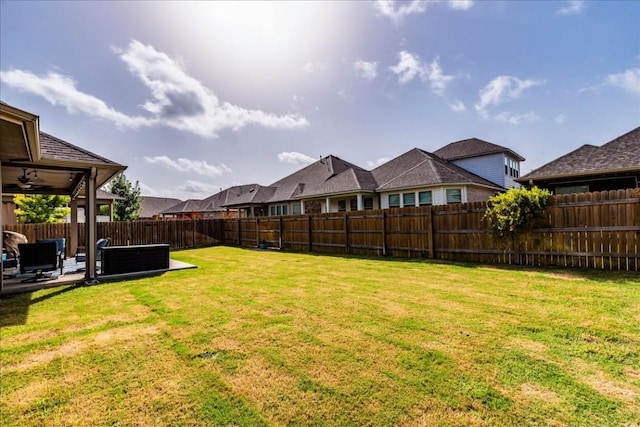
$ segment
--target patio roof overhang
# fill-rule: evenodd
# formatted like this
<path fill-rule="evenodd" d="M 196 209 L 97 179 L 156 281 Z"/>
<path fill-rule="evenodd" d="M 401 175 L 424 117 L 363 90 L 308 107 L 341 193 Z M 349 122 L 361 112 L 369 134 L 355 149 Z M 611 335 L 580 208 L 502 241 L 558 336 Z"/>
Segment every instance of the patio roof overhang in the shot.
<path fill-rule="evenodd" d="M 96 276 L 95 254 L 96 228 L 96 195 L 97 189 L 119 173 L 125 170 L 126 166 L 119 164 L 40 131 L 38 116 L 14 107 L 0 101 L 0 194 L 52 194 L 69 195 L 74 200 L 83 195 L 86 199 L 86 217 L 92 219 L 86 221 L 87 269 L 86 280 L 94 280 Z M 73 219 L 74 206 L 78 205 L 75 200 L 72 204 L 72 229 L 77 229 L 77 221 Z M 4 283 L 0 276 L 0 294 Z M 0 227 L 4 224 L 0 210 Z M 73 235 L 71 248 L 75 243 Z"/>

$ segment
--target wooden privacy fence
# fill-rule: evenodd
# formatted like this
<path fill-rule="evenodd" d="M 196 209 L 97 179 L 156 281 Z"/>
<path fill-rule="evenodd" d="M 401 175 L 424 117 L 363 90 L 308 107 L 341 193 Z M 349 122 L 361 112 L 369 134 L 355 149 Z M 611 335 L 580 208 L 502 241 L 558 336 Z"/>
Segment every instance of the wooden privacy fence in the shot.
<path fill-rule="evenodd" d="M 640 238 L 640 189 L 553 196 L 542 218 L 537 220 L 530 231 L 516 236 L 495 233 L 483 218 L 486 207 L 484 202 L 436 206 L 275 217 L 98 223 L 98 237 L 110 237 L 115 245 L 168 243 L 173 249 L 223 244 L 251 247 L 262 245 L 290 250 L 323 253 L 427 258 L 491 263 L 573 267 L 638 271 Z M 68 224 L 11 225 L 5 228 L 23 233 L 30 240 L 53 237 L 70 237 Z M 79 242 L 84 242 L 84 227 L 79 227 Z"/>
<path fill-rule="evenodd" d="M 639 271 L 640 223 L 640 189 L 553 196 L 542 218 L 536 221 L 530 231 L 516 235 L 495 233 L 484 219 L 486 202 L 424 207 L 277 217 L 230 219 L 224 220 L 224 236 L 220 239 L 223 243 L 249 247 L 263 243 L 269 246 L 300 251 L 407 257 L 421 257 L 437 259 L 540 266 L 556 266 Z"/>

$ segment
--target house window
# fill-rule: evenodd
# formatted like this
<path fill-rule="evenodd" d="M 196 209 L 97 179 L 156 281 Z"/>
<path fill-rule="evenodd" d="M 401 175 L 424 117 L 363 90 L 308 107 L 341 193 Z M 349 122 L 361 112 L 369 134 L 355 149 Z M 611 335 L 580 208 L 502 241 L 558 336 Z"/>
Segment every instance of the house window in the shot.
<path fill-rule="evenodd" d="M 505 172 L 505 175 L 509 175 L 509 160 L 506 156 L 504 159 L 505 164 L 504 168 Z"/>
<path fill-rule="evenodd" d="M 389 206 L 391 208 L 395 208 L 400 207 L 400 195 L 398 194 L 391 194 L 388 196 Z"/>
<path fill-rule="evenodd" d="M 346 201 L 344 200 L 339 200 L 338 203 L 338 210 L 339 212 L 343 212 L 346 211 Z"/>
<path fill-rule="evenodd" d="M 424 192 L 419 192 L 419 205 L 422 206 L 428 205 L 432 205 L 432 192 L 430 191 L 422 191 Z"/>
<path fill-rule="evenodd" d="M 271 216 L 275 216 L 276 214 L 276 208 L 275 206 L 271 206 L 270 209 L 270 214 Z"/>
<path fill-rule="evenodd" d="M 282 208 L 282 215 L 288 215 L 288 205 L 283 205 Z"/>
<path fill-rule="evenodd" d="M 281 207 L 279 204 L 276 208 L 276 211 L 278 216 L 281 215 L 282 211 L 281 213 Z"/>
<path fill-rule="evenodd" d="M 294 204 L 292 207 L 292 214 L 295 215 L 300 215 L 301 213 L 301 206 L 298 204 Z"/>
<path fill-rule="evenodd" d="M 370 198 L 364 198 L 363 201 L 364 209 L 367 210 L 373 210 L 373 198 L 369 197 Z"/>
<path fill-rule="evenodd" d="M 406 207 L 411 206 L 415 206 L 415 193 L 403 193 L 403 206 Z"/>
<path fill-rule="evenodd" d="M 352 211 L 356 211 L 357 209 L 357 198 L 353 198 L 351 199 L 350 200 L 350 210 Z"/>
<path fill-rule="evenodd" d="M 461 189 L 447 189 L 446 192 L 446 200 L 447 204 L 456 203 L 461 203 L 462 200 L 461 195 Z"/>

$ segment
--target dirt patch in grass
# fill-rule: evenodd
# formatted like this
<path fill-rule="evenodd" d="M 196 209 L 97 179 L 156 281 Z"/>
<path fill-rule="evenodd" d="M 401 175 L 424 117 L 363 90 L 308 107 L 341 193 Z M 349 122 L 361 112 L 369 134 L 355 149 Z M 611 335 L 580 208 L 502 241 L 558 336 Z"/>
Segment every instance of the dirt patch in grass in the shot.
<path fill-rule="evenodd" d="M 68 388 L 73 388 L 83 380 L 86 376 L 86 372 L 79 371 L 65 375 L 61 378 L 55 380 L 43 378 L 38 381 L 32 382 L 12 393 L 3 394 L 3 400 L 8 406 L 24 407 L 32 405 L 34 402 L 43 397 L 52 389 L 61 387 Z"/>
<path fill-rule="evenodd" d="M 487 424 L 483 419 L 481 413 L 477 412 L 475 408 L 470 407 L 463 410 L 458 410 L 454 409 L 434 403 L 429 405 L 423 405 L 415 409 L 411 417 L 405 417 L 407 418 L 396 425 L 399 427 L 420 427 L 443 426 L 452 426 L 467 427 L 486 426 Z"/>
<path fill-rule="evenodd" d="M 535 384 L 526 383 L 521 385 L 519 392 L 516 397 L 516 400 L 527 404 L 533 401 L 540 401 L 554 405 L 561 403 L 561 399 L 554 391 L 547 389 Z"/>
<path fill-rule="evenodd" d="M 618 383 L 610 379 L 602 372 L 598 372 L 585 379 L 585 382 L 603 395 L 610 398 L 617 399 L 627 402 L 632 402 L 640 397 L 640 393 L 630 385 L 626 385 Z"/>
<path fill-rule="evenodd" d="M 19 364 L 15 365 L 3 365 L 3 371 L 15 371 L 20 372 L 32 369 L 38 366 L 49 363 L 58 357 L 68 357 L 84 351 L 92 345 L 104 346 L 109 345 L 116 341 L 133 340 L 141 336 L 159 333 L 155 325 L 143 328 L 139 326 L 126 326 L 98 333 L 95 337 L 78 339 L 64 344 L 57 348 L 37 352 L 32 354 Z"/>
<path fill-rule="evenodd" d="M 548 347 L 544 344 L 536 341 L 519 338 L 513 338 L 506 347 L 513 349 L 521 349 L 538 356 L 541 356 L 548 352 Z"/>

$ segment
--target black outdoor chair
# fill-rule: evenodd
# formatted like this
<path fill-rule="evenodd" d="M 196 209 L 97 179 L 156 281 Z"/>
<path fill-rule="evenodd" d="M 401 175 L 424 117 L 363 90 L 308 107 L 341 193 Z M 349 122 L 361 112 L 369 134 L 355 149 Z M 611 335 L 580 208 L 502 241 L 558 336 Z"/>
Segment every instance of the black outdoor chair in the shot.
<path fill-rule="evenodd" d="M 49 279 L 53 278 L 52 272 L 57 270 L 59 261 L 58 248 L 56 242 L 50 241 L 51 242 L 31 243 L 23 243 L 19 244 L 20 258 L 19 264 L 21 274 L 34 274 L 33 278 L 23 280 L 23 282 L 36 281 L 42 279 Z"/>
<path fill-rule="evenodd" d="M 102 249 L 110 244 L 111 238 L 102 238 L 97 241 L 96 246 L 96 261 L 101 261 L 102 257 Z M 86 247 L 82 246 L 79 246 L 76 251 L 75 258 L 76 263 L 81 262 L 86 262 Z"/>
<path fill-rule="evenodd" d="M 52 238 L 50 239 L 40 239 L 36 240 L 36 243 L 55 242 L 57 246 L 58 258 L 60 273 L 63 274 L 64 265 L 64 261 L 66 258 L 66 238 Z"/>

